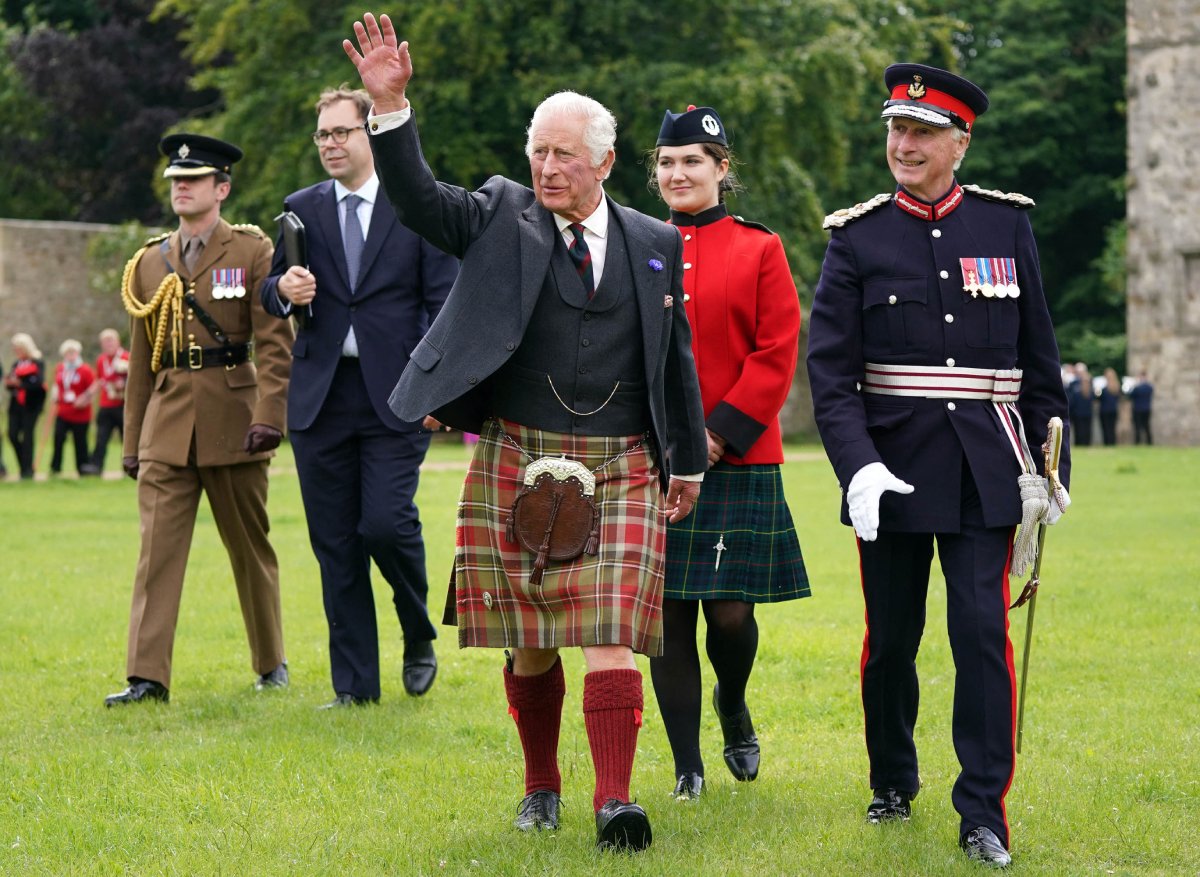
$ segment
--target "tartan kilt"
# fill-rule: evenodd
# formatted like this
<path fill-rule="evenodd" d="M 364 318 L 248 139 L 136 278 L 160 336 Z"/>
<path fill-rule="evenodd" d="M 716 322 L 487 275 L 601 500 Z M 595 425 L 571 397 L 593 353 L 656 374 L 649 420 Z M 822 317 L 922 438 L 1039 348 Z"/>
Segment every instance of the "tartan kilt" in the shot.
<path fill-rule="evenodd" d="M 570 562 L 548 561 L 540 585 L 529 584 L 534 556 L 506 538 L 508 512 L 521 488 L 528 459 L 502 437 L 502 429 L 534 458 L 565 455 L 592 470 L 643 440 L 643 436 L 610 437 L 575 435 L 533 429 L 508 421 L 488 420 L 480 436 L 464 483 L 458 508 L 454 573 L 454 595 L 460 647 L 547 648 L 621 644 L 652 657 L 661 653 L 662 622 L 661 618 L 665 521 L 660 510 L 661 495 L 655 462 L 647 444 L 596 472 L 595 499 L 601 521 L 598 555 L 584 554 Z"/>
<path fill-rule="evenodd" d="M 809 583 L 795 527 L 784 494 L 779 464 L 736 465 L 720 462 L 707 471 L 697 505 L 686 519 L 667 526 L 667 550 L 664 597 L 672 599 L 728 599 L 749 602 L 777 602 L 810 596 Z M 718 569 L 715 545 L 724 544 Z"/>

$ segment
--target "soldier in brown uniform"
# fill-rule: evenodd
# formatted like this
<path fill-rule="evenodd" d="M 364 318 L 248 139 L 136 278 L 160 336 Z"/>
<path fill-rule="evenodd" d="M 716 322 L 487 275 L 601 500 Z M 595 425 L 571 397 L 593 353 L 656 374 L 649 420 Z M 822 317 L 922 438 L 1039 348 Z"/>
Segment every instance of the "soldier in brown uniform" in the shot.
<path fill-rule="evenodd" d="M 267 466 L 284 428 L 292 333 L 289 323 L 272 318 L 260 306 L 259 287 L 269 271 L 274 247 L 256 226 L 232 226 L 220 217 L 221 204 L 230 192 L 230 168 L 243 154 L 236 146 L 201 135 L 179 134 L 166 137 L 159 146 L 170 162 L 163 175 L 171 179 L 172 210 L 180 217 L 179 230 L 148 242 L 127 264 L 121 297 L 133 320 L 125 412 L 123 469 L 137 480 L 142 541 L 134 583 L 127 658 L 128 688 L 105 699 L 106 706 L 149 700 L 168 701 L 173 641 L 187 559 L 201 491 L 205 492 L 232 566 L 259 688 L 285 686 L 288 679 L 283 647 L 277 561 L 267 537 Z"/>

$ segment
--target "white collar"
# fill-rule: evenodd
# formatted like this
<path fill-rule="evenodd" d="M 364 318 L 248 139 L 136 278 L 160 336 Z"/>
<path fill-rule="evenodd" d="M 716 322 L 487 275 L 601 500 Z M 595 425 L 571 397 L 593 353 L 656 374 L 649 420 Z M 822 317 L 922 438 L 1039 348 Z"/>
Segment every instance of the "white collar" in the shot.
<path fill-rule="evenodd" d="M 580 223 L 585 230 L 602 239 L 606 238 L 609 221 L 609 210 L 606 197 L 602 191 L 602 196 L 598 205 L 594 212 Z M 566 232 L 572 221 L 557 214 L 553 214 L 556 225 L 561 234 Z"/>
<path fill-rule="evenodd" d="M 377 175 L 373 172 L 366 182 L 357 190 L 352 192 L 338 180 L 334 180 L 335 196 L 339 204 L 349 194 L 357 195 L 367 202 L 373 204 L 376 200 L 380 183 Z"/>

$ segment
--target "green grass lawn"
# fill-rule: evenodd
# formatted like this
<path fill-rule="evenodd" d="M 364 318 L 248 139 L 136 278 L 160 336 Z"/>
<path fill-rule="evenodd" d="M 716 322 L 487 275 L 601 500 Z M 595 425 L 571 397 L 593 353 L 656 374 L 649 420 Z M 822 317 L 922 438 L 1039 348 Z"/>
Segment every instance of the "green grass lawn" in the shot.
<path fill-rule="evenodd" d="M 385 696 L 377 707 L 333 712 L 314 709 L 332 696 L 318 570 L 309 548 L 297 482 L 286 447 L 273 468 L 270 504 L 274 543 L 280 557 L 291 689 L 257 695 L 227 561 L 205 505 L 197 528 L 178 630 L 170 705 L 105 710 L 103 696 L 122 687 L 129 598 L 138 540 L 135 485 L 126 479 L 0 484 L 0 680 L 0 874 L 586 874 L 921 875 L 978 873 L 957 850 L 957 818 L 948 799 L 957 768 L 950 739 L 951 664 L 944 623 L 945 589 L 932 585 L 925 642 L 919 661 L 924 691 L 917 733 L 924 787 L 907 825 L 870 827 L 862 819 L 868 798 L 857 672 L 863 624 L 853 533 L 837 524 L 837 488 L 831 469 L 816 448 L 796 448 L 784 475 L 812 581 L 813 598 L 760 610 L 761 646 L 748 697 L 763 746 L 763 772 L 754 784 L 736 784 L 723 767 L 716 717 L 706 710 L 702 733 L 709 783 L 705 799 L 688 805 L 671 801 L 672 761 L 646 672 L 647 706 L 632 788 L 653 819 L 655 845 L 637 857 L 598 854 L 593 850 L 592 769 L 580 710 L 583 664 L 578 652 L 565 653 L 568 688 L 560 755 L 566 804 L 561 831 L 526 837 L 510 826 L 522 789 L 520 747 L 503 698 L 500 652 L 456 649 L 454 632 L 443 628 L 438 681 L 422 700 L 405 697 L 400 680 L 402 642 L 385 584 L 377 588 Z M 1200 453 L 1189 449 L 1084 449 L 1075 456 L 1072 510 L 1047 539 L 1022 755 L 1008 800 L 1016 874 L 1197 874 L 1196 828 L 1200 811 Z M 431 612 L 440 619 L 453 543 L 453 514 L 467 452 L 448 443 L 432 451 L 420 493 L 430 564 Z M 1013 643 L 1019 657 L 1026 614 L 1013 612 Z"/>

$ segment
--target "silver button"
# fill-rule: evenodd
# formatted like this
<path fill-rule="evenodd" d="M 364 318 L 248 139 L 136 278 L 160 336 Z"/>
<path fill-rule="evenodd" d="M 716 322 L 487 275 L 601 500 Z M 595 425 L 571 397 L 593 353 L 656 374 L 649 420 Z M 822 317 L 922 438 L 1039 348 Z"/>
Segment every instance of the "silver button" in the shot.
<path fill-rule="evenodd" d="M 686 241 L 690 241 L 692 239 L 692 235 L 690 234 L 686 234 L 683 239 Z"/>
<path fill-rule="evenodd" d="M 946 314 L 944 319 L 946 323 L 954 323 L 954 316 L 951 314 Z"/>
<path fill-rule="evenodd" d="M 889 304 L 893 304 L 893 305 L 897 303 L 897 297 L 893 294 L 894 295 L 890 295 L 888 300 Z"/>
<path fill-rule="evenodd" d="M 946 363 L 947 367 L 954 367 L 955 365 L 955 359 L 951 357 L 952 358 L 947 358 Z"/>
<path fill-rule="evenodd" d="M 934 238 L 941 238 L 942 234 L 941 230 L 934 228 L 931 233 Z"/>
<path fill-rule="evenodd" d="M 683 299 L 685 303 L 689 301 L 690 301 L 690 294 L 685 293 L 683 297 Z"/>
<path fill-rule="evenodd" d="M 951 402 L 947 403 L 947 409 L 951 411 L 957 410 L 956 409 L 956 405 L 954 402 Z"/>
<path fill-rule="evenodd" d="M 693 268 L 692 267 L 692 263 L 688 262 L 683 263 L 683 267 L 685 270 Z"/>
<path fill-rule="evenodd" d="M 482 596 L 483 602 L 486 608 L 490 609 L 493 603 L 493 599 L 490 593 L 485 591 Z"/>
<path fill-rule="evenodd" d="M 861 391 L 862 386 L 860 382 L 856 382 L 856 389 L 857 391 Z"/>
<path fill-rule="evenodd" d="M 949 278 L 949 274 L 945 269 L 939 272 L 940 278 L 944 280 Z"/>

